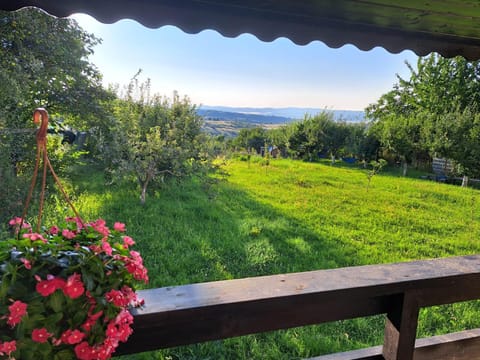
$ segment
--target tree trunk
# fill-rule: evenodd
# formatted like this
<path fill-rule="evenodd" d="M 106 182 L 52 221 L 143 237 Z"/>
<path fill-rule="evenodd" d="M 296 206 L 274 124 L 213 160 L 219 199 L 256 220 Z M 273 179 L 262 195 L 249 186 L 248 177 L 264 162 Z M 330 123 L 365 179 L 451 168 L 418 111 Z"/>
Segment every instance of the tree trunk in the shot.
<path fill-rule="evenodd" d="M 334 165 L 335 165 L 336 159 L 335 155 L 333 153 L 331 156 L 331 164 Z"/>
<path fill-rule="evenodd" d="M 462 181 L 462 185 L 460 186 L 465 187 L 467 187 L 468 186 L 469 178 L 468 176 L 464 175 Z"/>
<path fill-rule="evenodd" d="M 147 183 L 145 182 L 142 187 L 141 195 L 140 198 L 140 202 L 142 206 L 145 205 L 146 199 Z"/>
<path fill-rule="evenodd" d="M 408 164 L 406 160 L 405 159 L 402 163 L 402 176 L 405 177 L 407 176 L 408 166 Z"/>
<path fill-rule="evenodd" d="M 144 182 L 143 183 L 139 177 L 138 180 L 142 189 L 140 198 L 140 202 L 142 206 L 145 205 L 146 199 L 146 195 L 148 184 L 151 179 L 151 175 L 149 174 L 148 173 Z"/>

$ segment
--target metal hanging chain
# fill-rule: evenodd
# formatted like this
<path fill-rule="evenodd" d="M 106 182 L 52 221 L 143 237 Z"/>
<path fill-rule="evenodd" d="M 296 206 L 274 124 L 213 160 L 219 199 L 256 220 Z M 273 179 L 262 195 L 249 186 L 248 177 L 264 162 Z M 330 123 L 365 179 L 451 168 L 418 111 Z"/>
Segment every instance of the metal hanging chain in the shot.
<path fill-rule="evenodd" d="M 47 148 L 48 112 L 43 108 L 36 108 L 33 114 L 33 120 L 35 124 L 40 124 L 36 137 L 37 143 L 37 148 L 35 165 L 31 183 L 20 222 L 17 226 L 22 226 L 30 204 L 37 179 L 40 161 L 43 157 L 43 175 L 40 196 L 39 211 L 37 221 L 37 232 L 40 232 L 40 229 L 43 212 L 46 184 L 47 166 L 53 177 L 55 182 L 69 206 L 73 211 L 79 222 L 83 227 L 83 222 L 79 214 L 70 200 L 52 166 L 48 157 Z"/>

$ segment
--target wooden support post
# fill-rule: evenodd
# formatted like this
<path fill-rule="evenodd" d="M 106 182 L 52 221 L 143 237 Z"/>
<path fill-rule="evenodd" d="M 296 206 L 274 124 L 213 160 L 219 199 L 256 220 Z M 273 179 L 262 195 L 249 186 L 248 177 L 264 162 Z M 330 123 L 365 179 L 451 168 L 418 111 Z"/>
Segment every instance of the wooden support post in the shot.
<path fill-rule="evenodd" d="M 385 360 L 412 360 L 414 352 L 417 326 L 419 313 L 418 298 L 415 291 L 408 291 L 398 296 L 398 303 L 391 312 L 387 313 L 384 339 L 383 352 L 383 356 Z"/>

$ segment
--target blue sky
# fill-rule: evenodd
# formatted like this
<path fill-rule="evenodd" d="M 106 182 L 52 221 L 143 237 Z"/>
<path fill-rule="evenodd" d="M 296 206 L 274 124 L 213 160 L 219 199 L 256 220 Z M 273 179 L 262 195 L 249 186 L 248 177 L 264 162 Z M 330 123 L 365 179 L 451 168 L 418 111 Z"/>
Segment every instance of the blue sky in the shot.
<path fill-rule="evenodd" d="M 87 15 L 79 14 L 73 16 L 86 31 L 93 33 L 104 41 L 95 48 L 95 53 L 90 59 L 104 76 L 104 84 L 126 85 L 139 68 L 143 70 L 143 79 L 150 78 L 154 92 L 170 96 L 175 89 L 182 95 L 188 95 L 194 104 L 255 107 L 310 107 L 343 110 L 362 110 L 369 104 L 376 101 L 381 95 L 391 89 L 396 80 L 395 74 L 408 77 L 409 72 L 404 62 L 416 63 L 417 56 L 409 50 L 398 54 L 391 54 L 382 48 L 376 48 L 366 53 L 349 44 L 338 49 L 332 49 L 317 41 L 301 47 L 282 37 L 270 43 L 260 41 L 254 35 L 244 34 L 236 38 L 227 38 L 212 30 L 206 30 L 194 35 L 188 34 L 173 26 L 167 26 L 157 29 L 149 29 L 132 20 L 122 20 L 114 24 L 102 24 Z"/>

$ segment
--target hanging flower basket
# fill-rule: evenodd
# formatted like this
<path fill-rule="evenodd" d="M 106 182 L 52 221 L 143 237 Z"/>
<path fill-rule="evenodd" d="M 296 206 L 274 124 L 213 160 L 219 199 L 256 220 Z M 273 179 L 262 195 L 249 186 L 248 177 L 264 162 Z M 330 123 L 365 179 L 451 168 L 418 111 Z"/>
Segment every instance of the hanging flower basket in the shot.
<path fill-rule="evenodd" d="M 134 240 L 126 234 L 125 224 L 117 222 L 110 229 L 103 219 L 85 223 L 79 216 L 67 217 L 63 223 L 40 231 L 41 210 L 36 230 L 23 220 L 24 216 L 10 220 L 14 235 L 0 241 L 0 359 L 82 359 L 89 360 L 110 358 L 121 341 L 125 343 L 132 331 L 133 318 L 128 308 L 142 305 L 142 300 L 138 299 L 134 290 L 138 282 L 148 282 L 148 276 L 139 253 L 133 250 Z M 45 149 L 40 141 L 38 147 L 45 150 L 37 152 L 37 160 L 43 155 L 44 166 L 50 166 Z M 34 179 L 26 206 L 28 208 L 34 183 Z M 43 208 L 43 195 L 40 202 Z M 38 162 L 34 177 L 38 169 Z"/>

